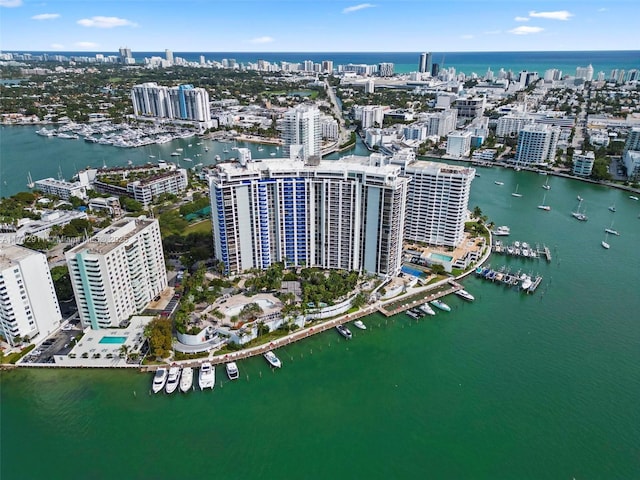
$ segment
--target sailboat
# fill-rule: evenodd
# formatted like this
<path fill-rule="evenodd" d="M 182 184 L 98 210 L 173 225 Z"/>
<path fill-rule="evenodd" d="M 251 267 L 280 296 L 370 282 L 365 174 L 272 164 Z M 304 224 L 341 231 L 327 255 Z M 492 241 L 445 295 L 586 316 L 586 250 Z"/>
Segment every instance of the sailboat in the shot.
<path fill-rule="evenodd" d="M 548 183 L 548 178 L 547 176 L 545 184 L 542 185 L 542 189 L 543 188 L 546 190 L 550 190 L 551 188 L 551 187 Z"/>
<path fill-rule="evenodd" d="M 608 238 L 608 233 L 605 234 L 605 238 L 601 243 L 602 247 L 606 249 L 609 249 L 610 247 L 609 243 L 607 242 Z"/>
<path fill-rule="evenodd" d="M 620 235 L 619 232 L 613 229 L 613 219 L 610 226 L 611 227 L 605 228 L 605 231 L 606 233 L 618 236 Z"/>
<path fill-rule="evenodd" d="M 517 184 L 516 186 L 515 193 L 514 191 L 511 195 L 515 197 L 522 197 L 522 194 L 518 193 L 519 184 Z"/>
<path fill-rule="evenodd" d="M 35 183 L 33 180 L 30 172 L 28 172 L 27 181 L 27 186 L 29 189 L 33 189 L 35 185 Z"/>
<path fill-rule="evenodd" d="M 580 208 L 583 200 L 581 199 L 580 198 L 576 211 L 571 212 L 571 215 L 575 218 L 580 221 L 586 221 L 589 219 L 588 218 L 584 212 L 580 212 Z"/>
<path fill-rule="evenodd" d="M 616 211 L 615 203 L 611 205 L 608 208 L 610 211 L 615 213 Z"/>
<path fill-rule="evenodd" d="M 549 211 L 551 210 L 551 207 L 548 205 L 546 205 L 546 192 L 545 195 L 544 194 L 543 199 L 542 204 L 538 205 L 537 208 L 542 210 Z"/>

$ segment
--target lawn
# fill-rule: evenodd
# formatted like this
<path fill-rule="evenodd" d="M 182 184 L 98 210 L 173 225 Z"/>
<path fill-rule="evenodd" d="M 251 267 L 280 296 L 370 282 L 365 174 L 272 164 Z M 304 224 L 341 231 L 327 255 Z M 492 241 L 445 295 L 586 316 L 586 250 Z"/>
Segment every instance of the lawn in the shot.
<path fill-rule="evenodd" d="M 211 219 L 207 219 L 187 226 L 183 233 L 183 236 L 193 233 L 212 233 L 212 228 Z"/>

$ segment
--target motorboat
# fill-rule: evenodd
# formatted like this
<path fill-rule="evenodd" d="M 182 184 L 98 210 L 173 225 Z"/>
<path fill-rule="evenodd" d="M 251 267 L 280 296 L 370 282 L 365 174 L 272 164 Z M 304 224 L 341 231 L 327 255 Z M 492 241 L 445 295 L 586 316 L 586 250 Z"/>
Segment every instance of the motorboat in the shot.
<path fill-rule="evenodd" d="M 230 362 L 225 365 L 225 367 L 227 375 L 230 380 L 234 380 L 239 378 L 239 370 L 237 366 L 236 362 Z"/>
<path fill-rule="evenodd" d="M 616 209 L 615 204 L 613 204 L 607 208 L 610 210 L 610 211 L 615 213 L 616 211 Z"/>
<path fill-rule="evenodd" d="M 633 200 L 637 201 L 640 199 L 636 196 L 630 195 L 629 198 Z"/>
<path fill-rule="evenodd" d="M 169 155 L 174 156 L 179 156 L 182 155 L 178 152 L 173 152 Z"/>
<path fill-rule="evenodd" d="M 504 182 L 499 181 L 495 181 L 493 182 L 497 185 L 504 185 Z"/>
<path fill-rule="evenodd" d="M 463 289 L 453 292 L 457 295 L 466 300 L 470 301 L 474 301 L 475 299 L 475 297 L 465 290 Z"/>
<path fill-rule="evenodd" d="M 161 367 L 156 370 L 153 380 L 152 387 L 153 393 L 157 393 L 165 388 L 166 383 L 168 375 L 168 369 Z"/>
<path fill-rule="evenodd" d="M 367 328 L 365 324 L 360 320 L 357 320 L 353 322 L 354 326 L 362 330 L 366 330 Z"/>
<path fill-rule="evenodd" d="M 523 274 L 522 273 L 521 280 L 522 280 L 521 287 L 524 290 L 528 290 L 531 286 L 533 283 L 532 279 L 529 275 Z"/>
<path fill-rule="evenodd" d="M 431 307 L 428 303 L 425 303 L 421 305 L 420 304 L 419 309 L 426 314 L 434 316 L 436 313 Z"/>
<path fill-rule="evenodd" d="M 445 303 L 439 300 L 435 300 L 431 301 L 431 304 L 441 310 L 449 312 L 450 310 L 451 312 L 451 307 Z"/>
<path fill-rule="evenodd" d="M 347 339 L 351 339 L 352 338 L 352 334 L 351 332 L 346 326 L 342 325 L 337 325 L 336 328 L 339 333 L 344 337 Z"/>
<path fill-rule="evenodd" d="M 192 162 L 192 159 L 190 158 L 184 158 L 183 160 L 186 162 Z"/>
<path fill-rule="evenodd" d="M 510 235 L 510 228 L 507 226 L 498 226 L 493 232 L 494 235 L 499 236 L 506 236 Z"/>
<path fill-rule="evenodd" d="M 416 320 L 420 319 L 422 316 L 420 313 L 414 310 L 409 310 L 405 313 L 407 313 L 407 315 Z"/>
<path fill-rule="evenodd" d="M 168 376 L 166 382 L 165 389 L 166 393 L 170 394 L 175 391 L 180 381 L 180 374 L 181 370 L 180 367 L 173 366 L 169 368 Z"/>
<path fill-rule="evenodd" d="M 179 387 L 182 392 L 187 392 L 192 388 L 193 382 L 193 367 L 183 367 L 180 379 Z"/>
<path fill-rule="evenodd" d="M 577 197 L 578 202 L 579 201 L 582 201 L 583 199 L 584 198 L 579 195 Z"/>
<path fill-rule="evenodd" d="M 274 351 L 268 351 L 263 354 L 264 357 L 271 366 L 277 368 L 281 368 L 282 364 L 279 358 L 272 352 Z"/>
<path fill-rule="evenodd" d="M 198 380 L 199 389 L 203 390 L 207 388 L 213 389 L 215 385 L 215 369 L 210 362 L 204 362 L 200 367 L 199 371 Z"/>

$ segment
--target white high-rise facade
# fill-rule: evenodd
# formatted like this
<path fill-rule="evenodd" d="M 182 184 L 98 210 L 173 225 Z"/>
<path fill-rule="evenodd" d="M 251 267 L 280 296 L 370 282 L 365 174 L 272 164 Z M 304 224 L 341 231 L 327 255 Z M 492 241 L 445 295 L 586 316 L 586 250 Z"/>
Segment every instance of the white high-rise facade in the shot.
<path fill-rule="evenodd" d="M 515 163 L 527 165 L 553 162 L 555 158 L 557 145 L 560 133 L 560 128 L 551 126 L 544 124 L 532 124 L 526 126 L 519 132 L 517 149 L 515 159 Z"/>
<path fill-rule="evenodd" d="M 46 257 L 44 254 L 16 245 L 0 245 L 0 334 L 12 345 L 18 344 L 17 339 L 33 338 L 40 334 L 44 337 L 48 335 L 58 328 L 62 317 Z"/>
<path fill-rule="evenodd" d="M 640 151 L 640 127 L 633 127 L 629 132 L 625 143 L 624 152 L 631 150 L 636 151 Z"/>
<path fill-rule="evenodd" d="M 95 329 L 119 326 L 133 315 L 141 313 L 152 299 L 162 292 L 167 286 L 167 277 L 158 221 L 154 219 L 138 218 L 124 218 L 99 232 L 90 239 L 65 253 L 74 292 L 82 324 Z"/>
<path fill-rule="evenodd" d="M 320 161 L 318 166 L 287 159 L 269 159 L 242 165 L 235 163 L 219 163 L 209 178 L 211 194 L 215 256 L 223 261 L 228 272 L 237 273 L 253 268 L 266 268 L 274 262 L 338 269 L 365 271 L 382 276 L 395 275 L 400 271 L 402 256 L 402 235 L 405 217 L 407 178 L 402 177 L 400 167 L 392 165 L 377 166 L 366 157 L 357 159 L 334 161 Z"/>
<path fill-rule="evenodd" d="M 137 85 L 132 88 L 131 97 L 135 116 L 150 116 L 162 119 L 172 119 L 194 121 L 209 125 L 211 121 L 208 92 L 202 88 L 195 88 L 190 85 L 183 85 L 172 87 L 160 86 L 153 82 L 149 82 Z"/>
<path fill-rule="evenodd" d="M 314 106 L 301 105 L 287 111 L 284 116 L 284 125 L 283 136 L 284 144 L 283 148 L 285 157 L 302 160 L 306 160 L 312 156 L 321 156 L 321 137 L 320 112 L 318 108 Z"/>
<path fill-rule="evenodd" d="M 446 153 L 449 155 L 460 158 L 469 156 L 470 152 L 472 132 L 466 130 L 464 131 L 458 131 L 452 132 L 447 135 L 447 144 Z"/>
<path fill-rule="evenodd" d="M 594 73 L 594 71 L 593 67 L 590 63 L 587 67 L 577 67 L 576 70 L 576 78 L 578 78 L 582 79 L 586 81 L 592 81 Z"/>

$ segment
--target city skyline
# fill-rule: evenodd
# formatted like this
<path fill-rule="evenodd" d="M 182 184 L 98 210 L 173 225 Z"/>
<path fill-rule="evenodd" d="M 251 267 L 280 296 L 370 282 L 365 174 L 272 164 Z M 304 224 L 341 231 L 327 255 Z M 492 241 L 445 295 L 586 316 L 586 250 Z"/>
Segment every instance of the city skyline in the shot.
<path fill-rule="evenodd" d="M 193 0 L 178 3 L 166 2 L 97 1 L 87 2 L 54 0 L 45 4 L 22 0 L 0 0 L 1 51 L 116 51 L 124 45 L 135 51 L 157 51 L 165 48 L 174 51 L 298 52 L 343 51 L 391 52 L 406 51 L 509 51 L 632 50 L 640 48 L 640 38 L 628 36 L 640 11 L 636 3 L 629 0 L 566 2 L 547 1 L 513 2 L 494 0 L 483 2 L 456 0 L 447 2 L 379 1 L 364 3 L 357 1 L 303 2 L 280 0 L 229 2 L 204 2 Z"/>

